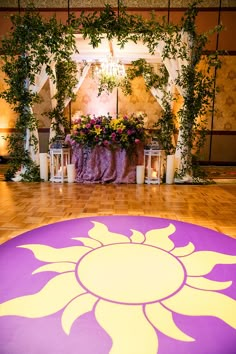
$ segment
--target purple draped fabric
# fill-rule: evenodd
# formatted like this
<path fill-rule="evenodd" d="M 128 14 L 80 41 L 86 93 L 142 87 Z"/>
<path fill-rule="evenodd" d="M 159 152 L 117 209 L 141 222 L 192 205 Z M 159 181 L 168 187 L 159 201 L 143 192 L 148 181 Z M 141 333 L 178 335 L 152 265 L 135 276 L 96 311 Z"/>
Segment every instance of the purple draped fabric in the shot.
<path fill-rule="evenodd" d="M 120 148 L 113 149 L 100 146 L 96 146 L 92 148 L 83 147 L 71 139 L 70 136 L 66 136 L 66 142 L 72 147 L 72 163 L 75 164 L 76 174 L 75 182 L 84 183 L 136 183 L 136 165 L 143 163 L 143 148 L 139 144 L 132 154 L 130 154 L 125 150 Z"/>

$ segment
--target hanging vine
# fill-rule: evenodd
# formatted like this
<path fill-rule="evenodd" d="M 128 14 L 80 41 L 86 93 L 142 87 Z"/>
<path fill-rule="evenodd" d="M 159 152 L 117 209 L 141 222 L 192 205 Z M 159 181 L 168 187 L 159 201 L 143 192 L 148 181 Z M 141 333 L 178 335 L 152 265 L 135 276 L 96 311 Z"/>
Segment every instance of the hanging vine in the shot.
<path fill-rule="evenodd" d="M 175 116 L 172 111 L 171 103 L 173 100 L 173 95 L 165 90 L 168 82 L 169 75 L 165 67 L 162 63 L 158 68 L 158 70 L 155 70 L 154 66 L 149 63 L 144 59 L 138 59 L 138 60 L 131 62 L 131 67 L 127 69 L 127 81 L 130 83 L 135 78 L 141 76 L 144 78 L 147 90 L 150 90 L 152 88 L 156 88 L 162 93 L 161 98 L 162 113 L 158 120 L 152 127 L 158 131 L 154 134 L 157 138 L 163 149 L 167 155 L 173 153 L 174 151 L 173 137 L 176 129 L 175 122 Z M 126 94 L 130 94 L 132 90 L 131 89 L 131 85 L 129 85 L 122 87 Z"/>
<path fill-rule="evenodd" d="M 189 47 L 187 59 L 187 65 L 182 66 L 182 74 L 177 78 L 176 83 L 182 88 L 183 94 L 183 105 L 178 113 L 180 125 L 180 129 L 182 134 L 182 140 L 178 148 L 182 149 L 181 162 L 181 168 L 178 174 L 180 178 L 185 175 L 194 173 L 193 178 L 198 178 L 199 172 L 197 168 L 193 165 L 199 158 L 203 145 L 204 145 L 207 132 L 207 124 L 206 113 L 211 110 L 211 103 L 216 93 L 214 83 L 214 79 L 211 68 L 221 68 L 221 63 L 219 57 L 219 53 L 215 52 L 213 55 L 205 56 L 205 64 L 206 70 L 201 69 L 199 64 L 203 58 L 204 50 L 210 34 L 221 31 L 222 27 L 218 26 L 208 33 L 198 34 L 196 27 L 196 17 L 198 13 L 197 5 L 201 1 L 195 1 L 188 9 L 182 21 L 181 27 L 189 35 Z"/>
<path fill-rule="evenodd" d="M 71 54 L 75 51 L 74 28 L 69 23 L 65 25 L 57 22 L 55 17 L 51 18 L 48 22 L 44 21 L 40 15 L 34 8 L 30 7 L 26 9 L 23 15 L 18 14 L 11 16 L 12 30 L 8 36 L 2 40 L 2 56 L 4 63 L 2 69 L 6 76 L 7 89 L 0 93 L 0 97 L 4 98 L 13 108 L 17 115 L 15 130 L 12 134 L 7 137 L 8 149 L 10 160 L 10 166 L 5 176 L 6 180 L 10 180 L 18 170 L 22 170 L 22 179 L 28 181 L 40 181 L 39 168 L 35 162 L 31 158 L 29 151 L 26 147 L 27 139 L 27 130 L 34 132 L 38 127 L 38 121 L 32 112 L 32 108 L 35 103 L 39 101 L 39 96 L 32 89 L 35 83 L 35 76 L 40 73 L 43 65 L 46 65 L 46 72 L 53 81 L 57 79 L 54 74 L 51 66 L 54 61 L 59 62 L 59 66 L 63 63 L 67 73 L 67 89 L 64 94 L 60 89 L 57 98 L 59 106 L 56 111 L 62 111 L 62 98 L 66 94 L 71 95 L 72 86 L 76 83 L 74 77 L 75 70 L 70 58 Z M 35 153 L 38 148 L 38 140 L 33 134 L 29 141 L 29 145 L 33 147 Z M 61 85 L 62 81 L 59 84 L 65 88 L 65 85 Z M 65 120 L 59 122 L 64 124 Z M 62 119 L 59 115 L 57 119 Z"/>
<path fill-rule="evenodd" d="M 34 85 L 35 75 L 40 73 L 42 66 L 46 65 L 46 71 L 50 78 L 56 82 L 57 88 L 57 93 L 55 97 L 58 105 L 48 114 L 54 122 L 55 134 L 61 134 L 61 127 L 67 127 L 67 122 L 63 112 L 66 98 L 73 97 L 73 88 L 76 83 L 75 76 L 76 68 L 71 59 L 71 55 L 76 49 L 74 33 L 78 29 L 83 36 L 90 39 L 90 43 L 95 49 L 105 36 L 108 40 L 115 38 L 122 49 L 129 40 L 135 43 L 140 41 L 147 46 L 149 52 L 155 56 L 158 46 L 162 43 L 162 61 L 178 57 L 185 60 L 187 64 L 183 65 L 181 72 L 175 83 L 182 88 L 184 103 L 178 114 L 180 122 L 180 130 L 182 134 L 182 163 L 180 175 L 191 172 L 193 161 L 193 152 L 198 153 L 202 146 L 206 132 L 204 116 L 210 106 L 211 100 L 215 94 L 212 76 L 209 69 L 205 74 L 198 68 L 209 34 L 197 34 L 196 27 L 197 6 L 201 1 L 194 1 L 189 7 L 181 23 L 176 25 L 167 22 L 165 18 L 158 20 L 153 13 L 149 19 L 144 19 L 140 16 L 127 14 L 124 5 L 120 5 L 118 13 L 114 11 L 110 5 L 106 5 L 102 11 L 87 14 L 83 12 L 78 19 L 73 14 L 65 25 L 57 22 L 55 17 L 51 18 L 48 22 L 43 20 L 35 10 L 29 9 L 22 15 L 12 16 L 13 29 L 9 36 L 2 41 L 3 56 L 4 62 L 3 70 L 7 76 L 8 89 L 1 93 L 1 97 L 5 98 L 13 107 L 18 116 L 16 124 L 16 132 L 7 138 L 11 163 L 11 168 L 8 177 L 13 175 L 23 165 L 26 169 L 37 168 L 33 162 L 24 144 L 27 130 L 34 131 L 38 123 L 31 110 L 34 103 L 38 101 L 38 96 L 29 88 Z M 163 136 L 163 144 L 167 152 L 173 151 L 170 138 L 174 128 L 174 117 L 171 111 L 171 99 L 164 91 L 164 85 L 167 75 L 157 75 L 148 64 L 140 59 L 134 66 L 120 87 L 128 94 L 131 90 L 130 80 L 141 71 L 144 76 L 147 87 L 157 87 L 163 90 L 162 103 L 164 110 L 158 124 Z M 207 58 L 207 68 L 219 67 L 220 63 L 217 52 L 212 56 Z M 188 33 L 190 46 L 182 41 L 182 33 Z M 36 147 L 38 142 L 34 138 L 29 142 Z M 55 73 L 52 69 L 52 62 L 56 62 Z M 221 29 L 219 25 L 213 31 L 218 31 Z"/>

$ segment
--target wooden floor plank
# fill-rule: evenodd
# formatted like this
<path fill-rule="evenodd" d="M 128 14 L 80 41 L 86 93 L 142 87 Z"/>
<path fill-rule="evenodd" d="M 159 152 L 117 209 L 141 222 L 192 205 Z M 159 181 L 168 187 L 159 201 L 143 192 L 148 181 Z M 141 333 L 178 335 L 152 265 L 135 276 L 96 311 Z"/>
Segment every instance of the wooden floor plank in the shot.
<path fill-rule="evenodd" d="M 96 184 L 90 185 L 76 184 L 66 184 L 44 182 L 40 183 L 18 183 L 1 181 L 0 188 L 1 207 L 0 212 L 0 243 L 5 242 L 9 239 L 29 230 L 48 224 L 69 219 L 98 215 L 140 215 L 160 217 L 187 222 L 210 228 L 236 238 L 236 184 L 212 185 L 138 185 L 134 184 L 122 185 L 106 185 Z"/>

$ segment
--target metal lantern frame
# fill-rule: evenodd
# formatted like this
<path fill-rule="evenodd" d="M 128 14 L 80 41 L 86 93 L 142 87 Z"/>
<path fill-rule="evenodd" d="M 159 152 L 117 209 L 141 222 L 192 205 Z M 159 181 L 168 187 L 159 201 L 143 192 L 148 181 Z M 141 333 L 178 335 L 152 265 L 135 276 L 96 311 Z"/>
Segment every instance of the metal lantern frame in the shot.
<path fill-rule="evenodd" d="M 50 151 L 50 181 L 53 182 L 59 182 L 63 183 L 68 181 L 67 170 L 67 165 L 70 164 L 70 154 L 71 156 L 70 148 L 51 148 Z"/>
<path fill-rule="evenodd" d="M 148 184 L 161 184 L 162 180 L 163 172 L 163 166 L 165 153 L 164 150 L 148 149 L 149 150 L 144 150 L 144 156 L 145 176 L 145 183 Z"/>

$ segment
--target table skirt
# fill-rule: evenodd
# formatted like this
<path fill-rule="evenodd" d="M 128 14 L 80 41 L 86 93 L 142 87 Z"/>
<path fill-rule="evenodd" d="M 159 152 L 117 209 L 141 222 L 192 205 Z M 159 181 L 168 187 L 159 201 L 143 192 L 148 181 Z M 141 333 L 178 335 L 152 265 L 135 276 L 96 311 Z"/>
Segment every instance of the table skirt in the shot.
<path fill-rule="evenodd" d="M 72 154 L 72 162 L 75 166 L 76 174 L 75 181 L 81 183 L 136 183 L 136 165 L 143 163 L 143 148 L 137 147 L 132 154 L 123 149 L 119 148 L 114 149 L 98 146 L 93 147 L 95 148 L 86 148 L 74 142 L 71 142 Z"/>

